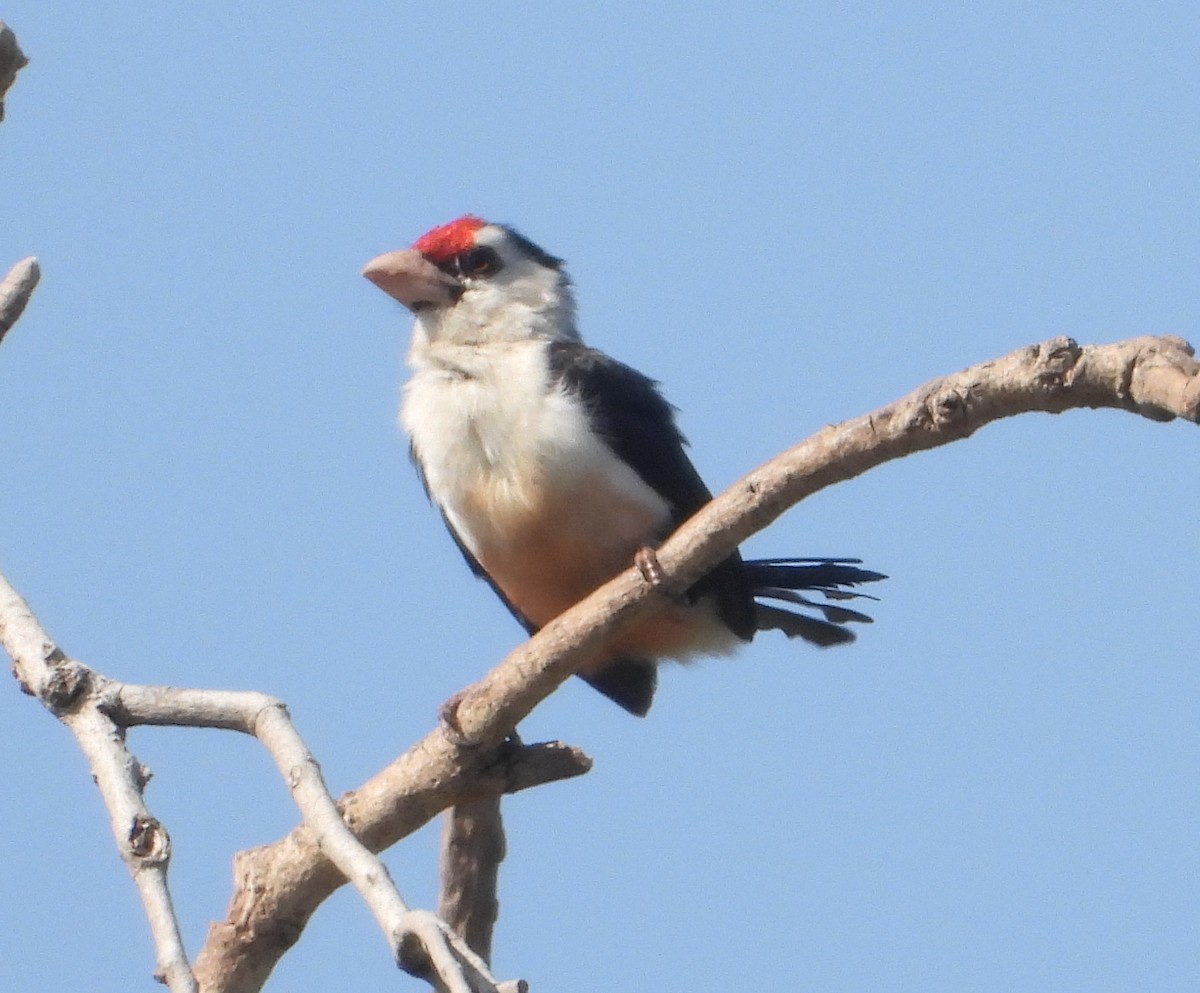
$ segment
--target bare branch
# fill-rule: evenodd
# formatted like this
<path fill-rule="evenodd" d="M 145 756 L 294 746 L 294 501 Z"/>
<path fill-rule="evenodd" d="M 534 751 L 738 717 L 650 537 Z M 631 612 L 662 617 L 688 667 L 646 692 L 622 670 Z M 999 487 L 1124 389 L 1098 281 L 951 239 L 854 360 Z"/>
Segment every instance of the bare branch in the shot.
<path fill-rule="evenodd" d="M 234 859 L 235 892 L 225 920 L 210 926 L 205 945 L 196 958 L 195 968 L 202 990 L 214 993 L 250 993 L 261 988 L 279 958 L 298 940 L 311 913 L 346 879 L 320 851 L 309 831 L 301 825 L 275 844 L 240 852 Z M 426 749 L 427 737 L 358 790 L 343 795 L 338 804 L 347 825 L 371 851 L 380 851 L 420 827 L 443 809 L 464 800 L 520 790 L 585 773 L 592 763 L 582 752 L 559 743 L 470 748 L 453 760 L 454 748 L 444 740 Z M 439 770 L 448 774 L 438 779 Z"/>
<path fill-rule="evenodd" d="M 40 278 L 40 269 L 36 257 L 29 257 L 15 264 L 0 283 L 0 342 L 21 316 Z"/>
<path fill-rule="evenodd" d="M 18 593 L 0 575 L 0 641 L 13 660 L 13 672 L 23 690 L 34 695 L 71 730 L 86 757 L 109 814 L 113 837 L 139 891 L 151 928 L 157 956 L 155 974 L 174 993 L 195 993 L 197 986 L 189 965 L 166 881 L 171 849 L 168 833 L 144 804 L 143 790 L 150 774 L 126 748 L 124 731 L 98 705 L 110 688 L 110 682 L 68 657 L 52 642 Z"/>
<path fill-rule="evenodd" d="M 410 972 L 430 979 L 443 988 L 464 993 L 495 993 L 497 981 L 490 973 L 484 960 L 471 950 L 456 934 L 430 913 L 411 910 L 405 905 L 384 864 L 353 836 L 326 787 L 316 762 L 295 729 L 282 704 L 277 703 L 261 711 L 256 722 L 256 734 L 272 754 L 317 845 L 358 890 L 387 937 L 395 960 Z"/>
<path fill-rule="evenodd" d="M 892 460 L 969 437 L 978 429 L 1001 418 L 1032 412 L 1058 413 L 1075 408 L 1116 408 L 1163 422 L 1177 416 L 1196 423 L 1200 420 L 1200 367 L 1189 344 L 1176 337 L 1141 337 L 1108 345 L 1082 346 L 1065 337 L 1034 345 L 926 384 L 892 404 L 840 424 L 830 426 L 746 475 L 680 527 L 656 554 L 669 588 L 688 588 L 740 544 L 808 496 Z M 656 608 L 657 593 L 637 568 L 630 568 L 548 625 L 463 694 L 456 711 L 458 728 L 471 741 L 493 742 L 505 734 L 609 636 Z"/>
<path fill-rule="evenodd" d="M 28 60 L 20 49 L 15 34 L 0 20 L 0 121 L 4 120 L 4 97 L 14 81 L 18 71 L 28 64 Z"/>
<path fill-rule="evenodd" d="M 490 961 L 493 931 L 499 910 L 497 887 L 499 867 L 506 854 L 506 844 L 501 813 L 501 797 L 496 795 L 458 803 L 445 812 L 441 842 L 440 893 L 437 913 L 484 961 Z"/>
<path fill-rule="evenodd" d="M 1178 415 L 1195 423 L 1200 417 L 1200 368 L 1189 345 L 1180 339 L 1143 337 L 1107 345 L 1081 347 L 1065 337 L 1034 345 L 929 383 L 875 412 L 829 427 L 746 475 L 681 527 L 656 553 L 671 588 L 688 587 L 747 538 L 807 496 L 894 459 L 965 438 L 981 427 L 1001 418 L 1034 411 L 1057 413 L 1073 408 L 1112 407 L 1164 421 Z M 658 607 L 660 594 L 632 567 L 548 625 L 462 694 L 456 710 L 458 728 L 478 748 L 460 749 L 440 726 L 341 803 L 346 820 L 368 847 L 378 851 L 418 827 L 451 802 L 454 785 L 482 774 L 481 756 L 489 754 L 531 709 L 569 676 L 605 639 Z M 277 959 L 295 942 L 312 912 L 343 879 L 311 841 L 293 832 L 277 842 L 239 855 L 235 866 L 236 886 L 226 921 L 213 925 L 196 965 L 205 964 L 206 989 L 247 993 L 259 989 Z"/>

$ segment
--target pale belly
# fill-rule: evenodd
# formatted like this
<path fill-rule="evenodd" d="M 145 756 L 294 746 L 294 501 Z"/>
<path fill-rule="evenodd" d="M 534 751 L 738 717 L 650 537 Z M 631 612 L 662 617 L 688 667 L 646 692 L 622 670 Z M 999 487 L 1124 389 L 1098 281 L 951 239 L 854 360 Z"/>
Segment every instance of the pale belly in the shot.
<path fill-rule="evenodd" d="M 518 610 L 531 621 L 542 626 L 633 563 L 636 552 L 643 546 L 658 544 L 670 523 L 665 508 L 648 506 L 608 487 L 600 475 L 584 476 L 571 486 L 541 489 L 530 504 L 504 507 L 486 497 L 466 500 L 454 510 L 470 537 L 470 545 L 480 564 Z"/>
<path fill-rule="evenodd" d="M 481 565 L 515 608 L 533 623 L 542 627 L 632 564 L 639 548 L 657 545 L 671 525 L 669 515 L 661 508 L 651 508 L 608 486 L 602 476 L 592 476 L 569 488 L 544 492 L 546 497 L 535 505 L 503 513 L 471 501 L 461 508 L 462 520 L 471 534 L 473 551 Z M 725 654 L 739 643 L 717 617 L 710 601 L 693 604 L 674 603 L 616 636 L 598 656 L 581 666 L 581 672 L 596 671 L 615 658 L 686 659 L 697 654 Z"/>

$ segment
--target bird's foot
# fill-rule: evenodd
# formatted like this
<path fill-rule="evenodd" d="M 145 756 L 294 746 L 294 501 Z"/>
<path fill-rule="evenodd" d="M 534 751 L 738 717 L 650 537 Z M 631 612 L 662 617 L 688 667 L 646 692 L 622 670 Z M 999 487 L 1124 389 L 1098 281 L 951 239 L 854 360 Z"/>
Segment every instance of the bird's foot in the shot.
<path fill-rule="evenodd" d="M 642 546 L 635 554 L 634 561 L 645 581 L 652 586 L 659 588 L 666 584 L 666 577 L 661 565 L 658 560 L 655 550 L 648 546 Z"/>
<path fill-rule="evenodd" d="M 648 546 L 643 546 L 635 553 L 634 562 L 646 583 L 660 592 L 676 603 L 686 606 L 692 602 L 686 590 L 679 590 L 665 573 L 654 549 Z"/>
<path fill-rule="evenodd" d="M 484 744 L 482 740 L 473 738 L 465 733 L 459 724 L 457 711 L 469 688 L 455 693 L 440 705 L 438 712 L 438 721 L 447 737 L 456 748 L 475 749 Z M 523 742 L 517 730 L 513 728 L 496 749 L 496 760 L 508 764 L 514 764 L 522 755 Z"/>
<path fill-rule="evenodd" d="M 458 709 L 467 691 L 466 688 L 455 693 L 442 703 L 438 709 L 438 721 L 451 743 L 457 747 L 464 748 L 477 747 L 480 742 L 474 740 L 463 731 L 458 720 Z"/>

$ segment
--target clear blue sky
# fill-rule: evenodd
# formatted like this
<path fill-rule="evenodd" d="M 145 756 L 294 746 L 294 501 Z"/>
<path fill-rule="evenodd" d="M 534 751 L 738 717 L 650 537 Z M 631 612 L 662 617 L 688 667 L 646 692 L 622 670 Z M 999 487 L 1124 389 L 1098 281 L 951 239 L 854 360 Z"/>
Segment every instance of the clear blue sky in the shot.
<path fill-rule="evenodd" d="M 265 690 L 285 697 L 336 791 L 355 786 L 432 726 L 438 703 L 503 657 L 520 631 L 484 586 L 472 580 L 420 490 L 394 419 L 409 321 L 357 274 L 365 260 L 467 210 L 513 224 L 571 265 L 587 339 L 665 382 L 703 473 L 717 489 L 816 428 L 886 403 L 932 377 L 1061 333 L 1089 343 L 1164 331 L 1200 339 L 1200 8 L 1195 4 L 398 4 L 62 4 L 11 0 L 0 8 L 30 57 L 0 126 L 0 265 L 36 253 L 45 275 L 29 312 L 0 348 L 0 442 L 5 468 L 0 564 L 66 650 L 110 675 L 134 681 Z M 1195 427 L 1081 412 L 1018 419 L 818 495 L 748 544 L 752 554 L 858 554 L 893 577 L 857 646 L 824 653 L 766 636 L 735 660 L 666 671 L 654 712 L 637 722 L 574 680 L 522 726 L 527 739 L 564 738 L 596 758 L 591 776 L 510 800 L 496 968 L 543 991 L 590 990 L 1184 991 L 1200 988 L 1200 743 L 1196 649 L 1198 440 Z M 154 990 L 148 932 L 82 760 L 66 732 L 11 686 L 1 696 L 0 989 Z M 192 952 L 226 905 L 232 850 L 273 840 L 296 821 L 286 791 L 254 743 L 217 732 L 139 730 L 131 744 L 156 773 L 147 799 L 174 834 L 173 880 Z M 275 991 L 421 988 L 394 973 L 368 914 L 345 892 L 326 905 L 272 980 Z M 408 900 L 428 906 L 435 891 L 435 831 L 426 830 L 386 856 Z"/>

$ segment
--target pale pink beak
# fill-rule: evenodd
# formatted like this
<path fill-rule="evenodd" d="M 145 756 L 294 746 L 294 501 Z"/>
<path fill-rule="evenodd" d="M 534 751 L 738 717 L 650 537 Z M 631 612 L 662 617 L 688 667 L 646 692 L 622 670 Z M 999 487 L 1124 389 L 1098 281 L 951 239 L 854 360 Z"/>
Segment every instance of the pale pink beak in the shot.
<path fill-rule="evenodd" d="M 454 303 L 462 289 L 458 281 L 441 270 L 414 249 L 404 249 L 383 254 L 368 262 L 361 274 L 390 296 L 414 312 L 424 305 L 442 306 Z"/>

